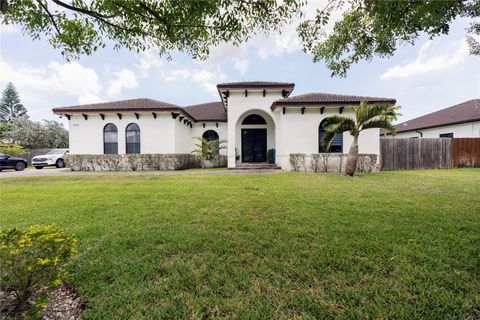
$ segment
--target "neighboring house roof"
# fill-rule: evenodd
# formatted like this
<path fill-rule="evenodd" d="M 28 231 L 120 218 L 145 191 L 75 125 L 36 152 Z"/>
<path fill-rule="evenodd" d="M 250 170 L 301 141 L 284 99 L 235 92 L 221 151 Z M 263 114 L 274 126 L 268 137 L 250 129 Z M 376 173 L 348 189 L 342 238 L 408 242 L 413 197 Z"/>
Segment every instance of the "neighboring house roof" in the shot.
<path fill-rule="evenodd" d="M 286 89 L 292 91 L 295 85 L 294 83 L 286 82 L 282 82 L 260 81 L 241 81 L 239 82 L 235 82 L 221 83 L 217 85 L 217 89 L 259 89 L 263 88 L 274 89 Z"/>
<path fill-rule="evenodd" d="M 476 121 L 480 121 L 480 99 L 474 99 L 428 114 L 396 125 L 397 132 L 403 132 L 415 130 L 424 129 L 443 126 Z"/>
<path fill-rule="evenodd" d="M 188 112 L 196 121 L 210 121 L 227 122 L 227 115 L 223 103 L 220 101 L 205 103 L 184 107 L 184 110 Z"/>
<path fill-rule="evenodd" d="M 300 95 L 281 99 L 280 99 L 273 102 L 271 109 L 274 110 L 278 106 L 297 106 L 320 105 L 330 105 L 359 104 L 363 101 L 366 101 L 370 103 L 384 103 L 395 104 L 396 100 L 392 98 L 371 97 L 365 96 L 360 96 L 344 95 L 325 93 L 308 93 Z"/>

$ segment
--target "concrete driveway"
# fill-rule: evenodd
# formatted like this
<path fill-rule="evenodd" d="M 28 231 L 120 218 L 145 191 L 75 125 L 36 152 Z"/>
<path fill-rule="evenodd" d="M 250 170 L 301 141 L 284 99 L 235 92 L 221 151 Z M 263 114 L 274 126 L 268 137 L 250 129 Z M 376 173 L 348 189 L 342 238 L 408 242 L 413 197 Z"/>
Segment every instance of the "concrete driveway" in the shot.
<path fill-rule="evenodd" d="M 219 175 L 226 174 L 269 174 L 283 172 L 280 170 L 273 170 L 269 169 L 263 170 L 238 170 L 216 169 L 211 170 L 207 169 L 177 170 L 179 171 L 72 171 L 68 168 L 58 169 L 54 167 L 50 168 L 39 169 L 29 168 L 23 171 L 7 170 L 0 172 L 0 179 L 10 178 L 25 177 L 59 176 L 95 175 L 176 175 L 199 174 Z"/>

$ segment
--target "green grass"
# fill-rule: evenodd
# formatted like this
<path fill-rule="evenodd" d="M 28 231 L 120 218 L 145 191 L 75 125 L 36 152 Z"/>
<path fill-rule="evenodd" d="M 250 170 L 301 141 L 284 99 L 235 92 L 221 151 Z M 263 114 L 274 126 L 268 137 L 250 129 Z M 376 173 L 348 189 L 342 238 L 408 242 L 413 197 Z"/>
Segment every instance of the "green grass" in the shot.
<path fill-rule="evenodd" d="M 353 178 L 327 174 L 211 175 L 153 176 L 100 175 L 4 179 L 0 181 L 0 222 L 2 227 L 25 227 L 30 224 L 58 223 L 80 239 L 80 253 L 70 267 L 70 280 L 87 302 L 85 319 L 235 318 L 239 319 L 300 318 L 480 319 L 480 170 L 462 170 L 386 172 L 364 175 Z"/>

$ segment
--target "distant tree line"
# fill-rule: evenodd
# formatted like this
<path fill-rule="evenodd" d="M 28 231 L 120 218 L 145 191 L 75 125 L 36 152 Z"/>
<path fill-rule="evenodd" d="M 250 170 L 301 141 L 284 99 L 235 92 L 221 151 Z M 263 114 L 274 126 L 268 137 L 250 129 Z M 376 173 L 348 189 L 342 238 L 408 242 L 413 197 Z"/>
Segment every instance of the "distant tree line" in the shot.
<path fill-rule="evenodd" d="M 1 149 L 8 150 L 19 147 L 27 149 L 50 148 L 64 148 L 68 147 L 68 132 L 60 122 L 52 120 L 44 120 L 41 122 L 37 122 L 30 120 L 26 108 L 22 103 L 18 92 L 12 83 L 8 83 L 2 94 L 0 101 L 0 142 L 6 148 Z"/>

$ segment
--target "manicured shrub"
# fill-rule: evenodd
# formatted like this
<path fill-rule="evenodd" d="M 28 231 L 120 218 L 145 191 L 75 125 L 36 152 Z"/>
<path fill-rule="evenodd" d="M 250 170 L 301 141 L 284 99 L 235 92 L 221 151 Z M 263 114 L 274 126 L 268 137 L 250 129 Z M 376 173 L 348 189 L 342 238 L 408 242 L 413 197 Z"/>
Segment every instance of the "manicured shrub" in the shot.
<path fill-rule="evenodd" d="M 100 154 L 96 155 L 74 154 L 70 154 L 65 158 L 67 166 L 73 171 L 95 171 L 142 170 L 182 170 L 201 167 L 201 157 L 193 154 L 182 154 L 178 153 L 176 154 Z M 219 166 L 226 166 L 226 158 L 225 161 L 220 162 Z M 223 156 L 214 156 L 218 158 Z"/>
<path fill-rule="evenodd" d="M 300 171 L 311 172 L 334 172 L 341 173 L 345 172 L 345 168 L 347 155 L 340 153 L 315 153 L 307 155 L 301 153 L 289 154 L 290 169 L 288 170 L 296 172 Z M 356 172 L 361 173 L 378 171 L 377 166 L 378 155 L 374 154 L 358 154 L 358 162 Z"/>
<path fill-rule="evenodd" d="M 303 168 L 305 172 L 307 171 L 306 162 L 306 154 L 302 153 L 291 153 L 289 157 L 289 161 L 293 172 L 298 172 Z"/>
<path fill-rule="evenodd" d="M 10 144 L 8 144 L 0 143 L 0 153 L 17 156 L 21 156 L 26 154 L 26 150 L 20 145 L 16 143 Z"/>
<path fill-rule="evenodd" d="M 76 246 L 77 240 L 71 236 L 66 234 L 62 229 L 55 225 L 32 225 L 25 232 L 15 228 L 6 230 L 0 232 L 0 290 L 15 296 L 15 302 L 10 313 L 15 317 L 32 309 L 30 302 L 34 294 L 41 289 L 47 289 L 61 284 L 62 278 L 66 275 L 65 264 L 77 253 Z"/>

